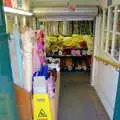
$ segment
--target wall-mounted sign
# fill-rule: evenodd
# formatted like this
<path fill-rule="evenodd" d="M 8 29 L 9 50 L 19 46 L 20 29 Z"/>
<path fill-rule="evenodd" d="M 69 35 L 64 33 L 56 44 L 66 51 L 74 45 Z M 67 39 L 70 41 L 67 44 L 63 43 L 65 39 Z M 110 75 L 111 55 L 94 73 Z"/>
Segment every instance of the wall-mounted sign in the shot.
<path fill-rule="evenodd" d="M 12 5 L 12 1 L 10 0 L 3 0 L 4 5 L 7 7 L 8 7 L 12 8 L 13 6 Z"/>

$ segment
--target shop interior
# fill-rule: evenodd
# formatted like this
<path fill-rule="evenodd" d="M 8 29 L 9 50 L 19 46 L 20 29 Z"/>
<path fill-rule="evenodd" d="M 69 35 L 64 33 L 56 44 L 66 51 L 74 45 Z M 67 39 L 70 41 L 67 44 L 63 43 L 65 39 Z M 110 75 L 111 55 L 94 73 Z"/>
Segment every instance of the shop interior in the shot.
<path fill-rule="evenodd" d="M 43 114 L 42 118 L 46 116 L 44 112 L 49 111 L 52 113 L 47 115 L 53 119 L 51 120 L 56 120 L 57 118 L 65 120 L 66 118 L 65 116 L 62 119 L 63 113 L 69 108 L 65 105 L 72 104 L 75 106 L 72 108 L 80 110 L 81 109 L 74 104 L 80 103 L 75 99 L 71 98 L 79 96 L 78 91 L 81 91 L 81 88 L 86 89 L 85 94 L 90 95 L 86 92 L 90 89 L 94 95 L 95 94 L 90 85 L 91 83 L 92 59 L 94 49 L 93 44 L 94 46 L 94 30 L 95 20 L 77 20 L 71 21 L 73 20 L 67 21 L 44 21 L 36 20 L 36 22 L 30 17 L 21 16 L 6 14 L 7 31 L 10 33 L 9 45 L 13 75 L 15 86 L 16 93 L 21 119 L 25 119 L 24 118 L 23 110 L 25 114 L 28 109 L 29 119 L 33 118 L 36 119 L 36 112 L 38 115 L 37 117 L 42 117 L 39 114 Z M 48 99 L 48 104 L 51 106 L 48 110 L 44 107 L 44 110 L 37 107 L 40 105 L 36 103 L 36 99 L 38 99 L 41 97 Z M 22 94 L 27 95 L 27 101 L 24 103 L 20 101 L 20 97 Z M 31 24 L 31 30 L 28 38 L 26 30 L 30 30 L 28 26 Z M 62 107 L 66 100 L 70 101 Z M 91 101 L 91 98 L 88 97 L 88 101 Z M 72 92 L 67 93 L 67 89 Z M 21 108 L 21 104 L 23 104 L 24 108 Z M 76 91 L 76 95 L 74 95 L 74 90 Z M 65 96 L 62 100 L 63 93 Z M 32 102 L 34 106 L 30 106 Z M 41 111 L 38 113 L 39 108 Z M 23 42 L 27 40 L 29 42 Z M 31 95 L 33 96 L 31 101 Z M 84 95 L 80 97 L 85 97 Z M 32 114 L 32 110 L 34 111 Z M 21 89 L 24 88 L 24 90 Z M 61 117 L 58 116 L 61 115 Z"/>
<path fill-rule="evenodd" d="M 93 63 L 93 58 L 95 38 L 95 32 L 96 20 L 95 18 L 98 14 L 98 7 L 93 7 L 93 12 L 89 11 L 92 7 L 87 9 L 86 8 L 87 13 L 74 13 L 74 5 L 73 8 L 68 8 L 72 15 L 67 15 L 67 13 L 63 13 L 65 14 L 61 20 L 60 15 L 56 16 L 56 20 L 52 15 L 39 15 L 34 12 L 34 16 L 29 16 L 14 14 L 7 12 L 5 13 L 6 27 L 7 31 L 9 34 L 9 40 L 8 40 L 12 72 L 16 97 L 17 106 L 19 114 L 20 120 L 59 120 L 79 120 L 79 113 L 82 120 L 90 120 L 89 118 L 92 117 L 91 120 L 99 120 L 94 113 L 96 109 L 96 111 L 104 116 L 106 120 L 110 120 L 104 108 L 98 98 L 94 90 L 91 86 L 92 83 L 91 78 Z M 96 101 L 98 102 L 98 106 L 94 106 Z M 86 112 L 91 114 L 86 117 Z M 78 102 L 81 101 L 81 103 Z"/>

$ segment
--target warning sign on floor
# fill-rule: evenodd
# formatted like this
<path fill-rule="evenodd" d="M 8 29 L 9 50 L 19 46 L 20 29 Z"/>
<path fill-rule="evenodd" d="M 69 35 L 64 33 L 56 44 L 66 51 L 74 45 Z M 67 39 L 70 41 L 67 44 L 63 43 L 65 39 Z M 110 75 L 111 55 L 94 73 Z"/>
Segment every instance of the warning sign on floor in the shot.
<path fill-rule="evenodd" d="M 33 99 L 33 106 L 34 104 L 33 108 L 34 106 L 33 111 L 34 109 L 33 113 L 34 111 L 34 120 L 52 120 L 52 115 L 51 110 L 50 103 L 49 99 L 48 94 L 34 94 Z"/>

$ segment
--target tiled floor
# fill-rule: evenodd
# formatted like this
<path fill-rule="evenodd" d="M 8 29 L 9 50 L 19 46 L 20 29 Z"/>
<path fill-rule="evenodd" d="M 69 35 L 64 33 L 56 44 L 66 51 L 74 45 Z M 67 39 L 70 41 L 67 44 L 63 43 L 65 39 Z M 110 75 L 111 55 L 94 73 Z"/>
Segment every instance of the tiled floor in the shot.
<path fill-rule="evenodd" d="M 89 80 L 90 78 L 88 73 L 61 73 L 61 89 L 60 98 L 59 115 L 59 120 L 110 120 L 101 103 L 99 99 L 96 94 L 95 90 L 91 87 L 89 83 L 91 82 Z"/>

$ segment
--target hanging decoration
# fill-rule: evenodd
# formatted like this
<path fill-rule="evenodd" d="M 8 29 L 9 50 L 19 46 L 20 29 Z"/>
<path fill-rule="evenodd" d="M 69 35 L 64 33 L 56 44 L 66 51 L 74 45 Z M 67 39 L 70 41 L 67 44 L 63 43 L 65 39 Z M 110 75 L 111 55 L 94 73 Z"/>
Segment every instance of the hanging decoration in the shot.
<path fill-rule="evenodd" d="M 76 5 L 74 1 L 73 0 L 69 0 L 68 3 L 68 9 L 73 12 L 76 10 Z"/>

